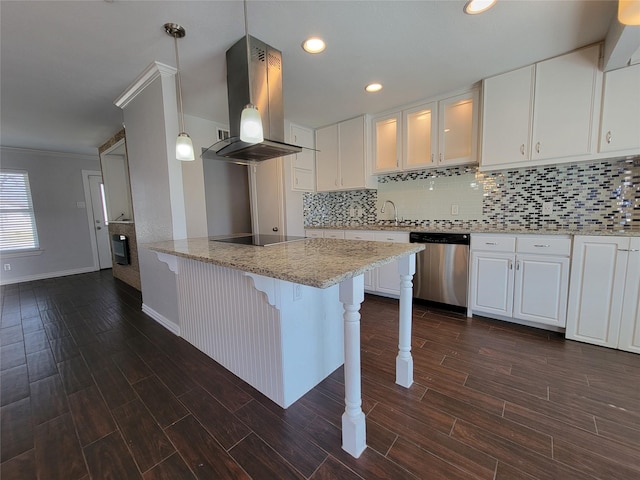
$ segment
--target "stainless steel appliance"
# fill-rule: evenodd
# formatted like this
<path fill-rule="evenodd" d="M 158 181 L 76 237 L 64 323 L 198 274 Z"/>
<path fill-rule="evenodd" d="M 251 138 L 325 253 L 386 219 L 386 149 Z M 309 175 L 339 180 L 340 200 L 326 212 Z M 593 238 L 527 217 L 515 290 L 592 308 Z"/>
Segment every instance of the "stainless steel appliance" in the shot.
<path fill-rule="evenodd" d="M 414 288 L 414 298 L 424 300 L 461 307 L 467 307 L 468 276 L 470 234 L 465 234 L 410 232 L 410 243 L 425 243 L 425 250 L 417 254 L 416 265 L 416 273 L 413 280 Z"/>
<path fill-rule="evenodd" d="M 247 164 L 300 152 L 302 147 L 284 143 L 284 114 L 282 84 L 282 55 L 279 50 L 249 35 L 249 57 L 247 53 L 247 45 L 245 36 L 226 51 L 228 102 L 230 125 L 230 137 L 213 145 L 202 153 L 202 159 L 227 160 L 234 163 Z M 251 144 L 240 141 L 240 120 L 243 107 L 249 103 L 252 98 L 261 116 L 265 140 L 259 143 Z"/>

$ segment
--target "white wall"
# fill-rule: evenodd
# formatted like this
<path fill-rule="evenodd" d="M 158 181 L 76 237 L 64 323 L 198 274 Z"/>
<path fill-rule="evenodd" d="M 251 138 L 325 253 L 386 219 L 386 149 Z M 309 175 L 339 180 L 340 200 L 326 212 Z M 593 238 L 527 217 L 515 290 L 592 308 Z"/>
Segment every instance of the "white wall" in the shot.
<path fill-rule="evenodd" d="M 86 272 L 96 270 L 92 250 L 88 218 L 86 208 L 77 206 L 78 202 L 85 205 L 82 174 L 82 170 L 100 171 L 99 155 L 88 156 L 2 147 L 0 151 L 2 168 L 28 171 L 40 246 L 41 255 L 2 257 L 1 264 L 11 264 L 11 271 L 0 270 L 1 283 L 13 283 Z"/>
<path fill-rule="evenodd" d="M 192 162 L 183 162 L 183 177 L 187 218 L 188 237 L 198 237 L 210 235 L 222 235 L 232 233 L 251 232 L 251 221 L 249 203 L 249 188 L 247 167 L 214 160 L 203 161 L 200 157 L 203 147 L 208 148 L 217 141 L 217 128 L 228 129 L 228 126 L 196 117 L 185 115 L 185 127 L 193 141 L 196 159 Z"/>
<path fill-rule="evenodd" d="M 126 129 L 128 156 L 137 241 L 139 246 L 139 259 L 142 293 L 145 310 L 157 319 L 163 319 L 179 326 L 176 278 L 165 264 L 159 261 L 154 253 L 142 247 L 145 243 L 186 237 L 186 222 L 182 181 L 182 163 L 175 159 L 175 137 L 178 131 L 177 108 L 174 76 L 163 74 L 144 86 L 123 109 Z"/>

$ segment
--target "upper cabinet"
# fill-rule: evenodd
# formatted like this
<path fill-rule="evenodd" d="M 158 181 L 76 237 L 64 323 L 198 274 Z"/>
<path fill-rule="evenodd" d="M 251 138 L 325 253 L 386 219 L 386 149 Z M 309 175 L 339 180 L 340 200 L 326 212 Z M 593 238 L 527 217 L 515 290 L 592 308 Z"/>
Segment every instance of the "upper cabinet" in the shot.
<path fill-rule="evenodd" d="M 291 161 L 291 176 L 292 174 L 291 185 L 293 190 L 304 191 L 314 191 L 315 187 L 315 169 L 314 134 L 313 130 L 292 124 L 290 125 L 290 140 L 293 144 L 305 147 L 302 151 L 292 156 Z"/>
<path fill-rule="evenodd" d="M 601 96 L 602 74 L 598 67 L 601 45 L 595 45 L 511 72 L 484 80 L 483 93 L 483 128 L 481 166 L 486 167 L 499 166 L 518 166 L 524 162 L 528 164 L 539 164 L 588 159 L 594 154 Z"/>
<path fill-rule="evenodd" d="M 640 64 L 604 73 L 604 80 L 602 118 L 600 133 L 599 152 L 619 152 L 623 154 L 637 154 L 640 147 Z"/>
<path fill-rule="evenodd" d="M 478 90 L 474 89 L 461 95 L 445 98 L 400 111 L 374 117 L 372 123 L 373 173 L 379 174 L 436 167 L 477 163 L 478 101 Z"/>
<path fill-rule="evenodd" d="M 322 128 L 316 130 L 316 147 L 318 151 L 316 158 L 316 187 L 319 192 L 357 189 L 366 188 L 374 188 L 375 183 L 370 174 L 368 157 L 367 138 L 368 122 L 366 116 L 360 116 L 355 118 Z"/>

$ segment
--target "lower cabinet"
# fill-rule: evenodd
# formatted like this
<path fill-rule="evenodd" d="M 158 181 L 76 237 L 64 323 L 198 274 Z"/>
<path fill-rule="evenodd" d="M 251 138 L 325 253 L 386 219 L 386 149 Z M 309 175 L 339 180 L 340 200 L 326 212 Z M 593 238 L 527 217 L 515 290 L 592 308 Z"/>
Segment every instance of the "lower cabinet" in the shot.
<path fill-rule="evenodd" d="M 364 287 L 367 292 L 395 298 L 398 298 L 400 294 L 400 280 L 397 261 L 393 261 L 376 269 L 368 271 L 364 275 Z M 307 229 L 304 234 L 308 237 L 317 238 L 338 238 L 352 240 L 390 242 L 409 243 L 409 234 L 405 232 L 371 231 L 357 230 Z"/>
<path fill-rule="evenodd" d="M 569 259 L 571 240 L 568 236 L 548 236 L 472 235 L 471 245 L 470 292 L 470 308 L 472 312 L 502 319 L 513 319 L 561 328 L 565 327 L 569 278 Z"/>
<path fill-rule="evenodd" d="M 640 353 L 640 237 L 575 236 L 573 249 L 571 276 L 566 337 L 578 341 Z"/>

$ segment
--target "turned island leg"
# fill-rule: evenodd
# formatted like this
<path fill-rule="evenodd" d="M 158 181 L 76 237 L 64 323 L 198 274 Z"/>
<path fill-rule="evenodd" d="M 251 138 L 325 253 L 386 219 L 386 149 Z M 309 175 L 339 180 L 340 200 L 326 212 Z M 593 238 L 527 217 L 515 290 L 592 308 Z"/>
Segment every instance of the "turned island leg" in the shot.
<path fill-rule="evenodd" d="M 411 386 L 413 382 L 413 360 L 411 354 L 412 301 L 413 300 L 412 279 L 415 272 L 415 254 L 403 257 L 398 260 L 398 268 L 400 276 L 399 326 L 399 350 L 396 360 L 396 383 L 407 388 Z"/>
<path fill-rule="evenodd" d="M 366 448 L 366 433 L 365 416 L 362 410 L 361 387 L 360 342 L 360 305 L 364 299 L 364 275 L 358 276 L 341 282 L 339 286 L 339 296 L 344 308 L 344 347 L 345 360 L 344 364 L 345 386 L 345 411 L 342 417 L 342 448 L 357 459 Z"/>

